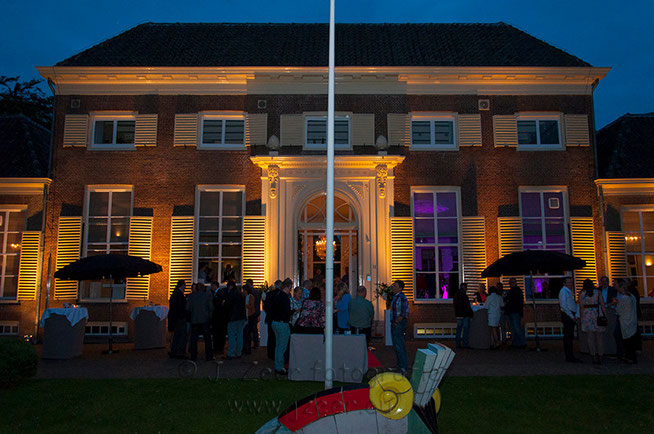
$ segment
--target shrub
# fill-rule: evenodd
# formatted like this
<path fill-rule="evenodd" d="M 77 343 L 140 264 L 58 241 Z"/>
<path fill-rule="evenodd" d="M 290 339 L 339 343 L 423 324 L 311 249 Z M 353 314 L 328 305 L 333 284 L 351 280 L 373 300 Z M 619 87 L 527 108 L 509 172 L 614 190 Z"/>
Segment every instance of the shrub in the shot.
<path fill-rule="evenodd" d="M 16 338 L 0 338 L 0 387 L 8 387 L 13 386 L 25 379 L 34 376 L 37 371 L 38 357 L 33 346 L 29 343 Z"/>

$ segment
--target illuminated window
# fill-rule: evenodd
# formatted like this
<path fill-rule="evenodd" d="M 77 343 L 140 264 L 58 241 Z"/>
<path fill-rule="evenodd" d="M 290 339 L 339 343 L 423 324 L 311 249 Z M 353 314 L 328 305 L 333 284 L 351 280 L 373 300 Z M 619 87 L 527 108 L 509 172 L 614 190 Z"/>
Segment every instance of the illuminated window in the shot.
<path fill-rule="evenodd" d="M 198 220 L 197 249 L 197 281 L 208 283 L 215 281 L 223 282 L 229 280 L 240 282 L 242 274 L 242 223 L 245 205 L 245 191 L 241 188 L 225 188 L 201 187 L 198 192 L 197 216 Z"/>
<path fill-rule="evenodd" d="M 517 121 L 518 149 L 525 150 L 555 150 L 562 149 L 560 122 L 560 116 L 556 115 L 546 116 L 519 115 Z"/>
<path fill-rule="evenodd" d="M 551 250 L 563 253 L 568 253 L 567 221 L 565 192 L 560 190 L 521 190 L 520 195 L 520 207 L 523 235 L 523 248 L 533 250 Z M 548 276 L 534 276 L 533 283 L 530 277 L 525 277 L 525 292 L 528 299 L 532 298 L 533 293 L 537 299 L 549 299 L 558 298 L 558 293 L 563 285 L 564 276 L 546 275 Z"/>
<path fill-rule="evenodd" d="M 650 209 L 644 209 L 624 208 L 621 213 L 622 221 L 622 229 L 625 234 L 625 238 L 627 251 L 628 277 L 638 283 L 638 288 L 642 296 L 650 296 L 654 290 L 654 210 Z"/>
<path fill-rule="evenodd" d="M 104 149 L 108 150 L 125 149 L 130 149 L 134 148 L 135 138 L 135 116 L 131 115 L 95 115 L 93 118 L 92 149 Z"/>
<path fill-rule="evenodd" d="M 243 149 L 245 142 L 245 121 L 243 115 L 214 115 L 204 114 L 201 119 L 201 142 L 199 147 L 205 149 Z"/>
<path fill-rule="evenodd" d="M 324 116 L 320 117 L 306 117 L 306 149 L 326 149 L 327 139 L 327 117 Z M 336 117 L 334 121 L 334 143 L 335 149 L 349 149 L 349 118 L 345 117 Z"/>
<path fill-rule="evenodd" d="M 435 189 L 413 189 L 412 194 L 412 208 L 414 232 L 415 294 L 414 301 L 426 301 L 451 298 L 454 290 L 458 287 L 461 275 L 460 254 L 460 236 L 459 232 L 460 218 L 459 194 L 458 190 Z"/>
<path fill-rule="evenodd" d="M 423 149 L 439 150 L 456 149 L 457 145 L 455 136 L 456 132 L 456 128 L 454 116 L 413 116 L 411 124 L 411 147 L 418 150 Z"/>
<path fill-rule="evenodd" d="M 16 299 L 17 295 L 17 290 L 22 231 L 24 231 L 25 227 L 26 218 L 24 210 L 16 209 L 6 209 L 0 209 L 0 298 L 7 299 Z"/>
<path fill-rule="evenodd" d="M 104 254 L 128 254 L 129 224 L 132 213 L 132 188 L 122 188 L 116 189 L 105 187 L 88 187 L 85 211 L 86 224 L 84 242 L 84 256 L 90 256 Z M 124 282 L 98 281 L 86 281 L 81 283 L 81 299 L 109 299 L 112 294 L 114 299 L 124 299 Z"/>

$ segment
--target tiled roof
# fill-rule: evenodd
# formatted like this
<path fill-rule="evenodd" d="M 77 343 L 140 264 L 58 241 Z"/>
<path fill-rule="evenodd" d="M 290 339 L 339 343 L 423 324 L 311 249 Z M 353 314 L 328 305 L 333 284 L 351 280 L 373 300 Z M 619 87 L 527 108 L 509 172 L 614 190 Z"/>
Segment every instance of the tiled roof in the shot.
<path fill-rule="evenodd" d="M 29 177 L 42 178 L 48 176 L 50 140 L 50 132 L 46 129 L 23 115 L 0 115 L 0 156 L 0 177 Z"/>
<path fill-rule="evenodd" d="M 56 64 L 60 66 L 169 66 L 173 67 L 214 66 L 326 66 L 328 62 L 328 24 L 185 23 L 148 23 L 139 25 Z M 503 23 L 481 24 L 430 23 L 426 24 L 336 24 L 336 66 L 538 66 L 585 67 L 589 64 L 510 25 Z"/>
<path fill-rule="evenodd" d="M 643 114 L 626 114 L 599 130 L 597 134 L 598 172 L 600 178 L 647 178 L 654 177 L 654 112 Z"/>

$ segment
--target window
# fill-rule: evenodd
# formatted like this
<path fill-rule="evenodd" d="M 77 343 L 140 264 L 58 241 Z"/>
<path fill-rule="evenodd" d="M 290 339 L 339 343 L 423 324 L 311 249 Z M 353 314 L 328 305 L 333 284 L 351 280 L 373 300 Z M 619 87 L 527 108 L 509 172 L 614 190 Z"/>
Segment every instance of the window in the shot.
<path fill-rule="evenodd" d="M 531 117 L 527 116 L 518 116 L 517 123 L 518 148 L 526 150 L 540 149 L 541 150 L 551 150 L 562 149 L 560 125 L 560 116 Z"/>
<path fill-rule="evenodd" d="M 135 116 L 131 115 L 97 115 L 93 117 L 93 135 L 92 148 L 97 149 L 130 149 L 134 147 L 135 139 Z"/>
<path fill-rule="evenodd" d="M 646 296 L 652 296 L 654 288 L 654 209 L 644 209 L 626 208 L 621 211 L 622 223 L 622 229 L 625 234 L 626 247 L 627 253 L 628 275 L 629 279 L 636 280 L 641 295 Z"/>
<path fill-rule="evenodd" d="M 89 256 L 112 253 L 119 254 L 128 254 L 129 226 L 130 218 L 132 214 L 132 189 L 115 189 L 103 187 L 89 187 L 87 193 L 86 209 L 85 213 L 86 219 L 86 225 L 84 249 L 84 255 Z M 108 299 L 112 297 L 116 299 L 124 299 L 125 282 L 101 281 L 84 281 L 80 286 L 82 299 Z"/>
<path fill-rule="evenodd" d="M 327 117 L 306 117 L 306 149 L 326 149 L 327 139 Z M 335 149 L 349 149 L 349 118 L 345 117 L 335 117 L 334 124 L 334 143 Z"/>
<path fill-rule="evenodd" d="M 460 250 L 459 227 L 460 211 L 458 190 L 453 190 L 420 189 L 412 191 L 412 208 L 414 228 L 415 301 L 425 301 L 451 298 L 454 289 L 458 287 L 460 280 Z"/>
<path fill-rule="evenodd" d="M 411 147 L 415 149 L 456 149 L 457 145 L 455 135 L 455 121 L 453 116 L 443 116 L 431 117 L 413 116 L 411 124 Z"/>
<path fill-rule="evenodd" d="M 202 187 L 198 192 L 197 214 L 198 218 L 197 253 L 198 262 L 197 273 L 197 281 L 208 283 L 215 281 L 223 282 L 232 279 L 240 283 L 241 275 L 242 226 L 245 204 L 245 191 L 241 188 L 224 188 Z"/>
<path fill-rule="evenodd" d="M 520 191 L 520 206 L 523 234 L 523 248 L 534 250 L 540 249 L 557 251 L 568 254 L 567 233 L 567 220 L 565 192 L 560 190 L 544 190 L 536 191 Z M 563 276 L 548 276 L 534 276 L 533 283 L 528 276 L 525 282 L 525 290 L 528 300 L 534 293 L 536 298 L 549 299 L 558 297 L 558 293 L 563 284 Z"/>
<path fill-rule="evenodd" d="M 22 232 L 24 231 L 26 219 L 25 211 L 20 209 L 0 209 L 0 298 L 5 299 L 16 299 L 17 295 L 17 291 L 21 242 Z"/>
<path fill-rule="evenodd" d="M 202 121 L 201 142 L 199 147 L 207 149 L 243 149 L 245 142 L 245 121 L 243 115 L 202 115 Z"/>

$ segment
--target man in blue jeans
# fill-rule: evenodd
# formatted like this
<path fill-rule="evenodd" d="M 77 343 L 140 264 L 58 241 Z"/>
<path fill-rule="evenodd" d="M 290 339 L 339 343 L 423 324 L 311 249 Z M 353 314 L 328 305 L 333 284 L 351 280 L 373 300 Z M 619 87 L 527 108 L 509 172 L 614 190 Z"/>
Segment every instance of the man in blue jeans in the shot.
<path fill-rule="evenodd" d="M 286 375 L 285 362 L 285 353 L 289 343 L 290 335 L 290 328 L 289 323 L 292 313 L 291 306 L 291 302 L 289 294 L 293 283 L 290 279 L 286 279 L 281 285 L 281 290 L 275 295 L 273 299 L 269 301 L 269 310 L 267 313 L 270 317 L 272 326 L 275 336 L 275 353 L 274 364 L 276 373 L 282 375 Z"/>
<path fill-rule="evenodd" d="M 405 286 L 404 282 L 400 280 L 396 280 L 391 287 L 394 294 L 391 304 L 391 331 L 392 343 L 396 353 L 397 358 L 398 368 L 405 374 L 408 370 L 408 364 L 405 345 L 404 336 L 407 321 L 409 314 L 409 309 L 407 297 L 402 292 Z"/>
<path fill-rule="evenodd" d="M 515 278 L 510 278 L 509 283 L 510 289 L 507 296 L 505 310 L 508 316 L 511 333 L 512 347 L 517 348 L 526 348 L 526 338 L 523 323 L 522 325 L 523 316 L 524 300 L 523 293 Z"/>
<path fill-rule="evenodd" d="M 455 345 L 456 343 L 456 348 L 469 348 L 469 331 L 473 313 L 467 293 L 467 283 L 461 283 L 460 287 L 453 293 L 453 302 L 457 323 Z"/>

